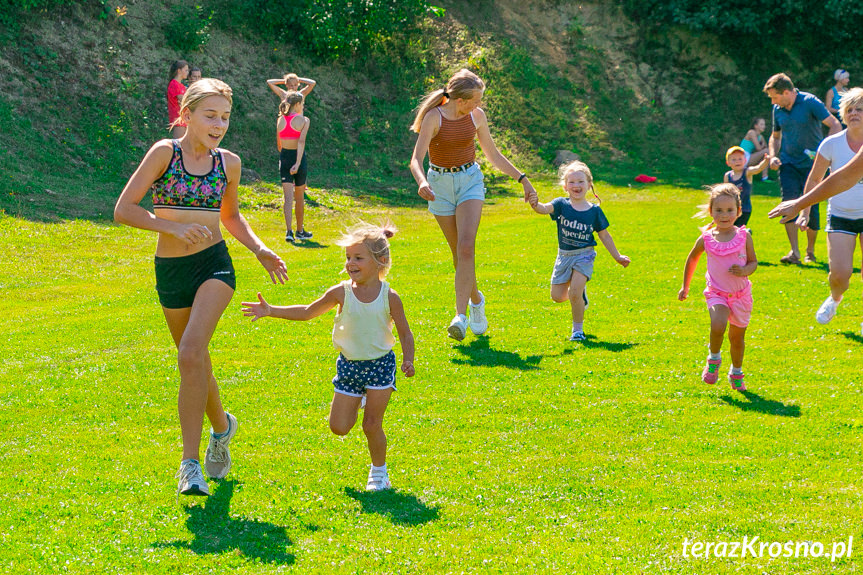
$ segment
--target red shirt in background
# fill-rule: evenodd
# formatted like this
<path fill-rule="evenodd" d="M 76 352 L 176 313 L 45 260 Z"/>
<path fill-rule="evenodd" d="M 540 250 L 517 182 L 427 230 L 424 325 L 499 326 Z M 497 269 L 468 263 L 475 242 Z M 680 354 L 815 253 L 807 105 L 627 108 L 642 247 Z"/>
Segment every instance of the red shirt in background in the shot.
<path fill-rule="evenodd" d="M 172 79 L 169 84 L 167 90 L 167 102 L 169 117 L 169 123 L 173 123 L 180 115 L 180 102 L 182 97 L 186 91 L 186 87 L 181 83 L 175 79 Z M 185 123 L 181 122 L 176 125 L 185 126 Z"/>

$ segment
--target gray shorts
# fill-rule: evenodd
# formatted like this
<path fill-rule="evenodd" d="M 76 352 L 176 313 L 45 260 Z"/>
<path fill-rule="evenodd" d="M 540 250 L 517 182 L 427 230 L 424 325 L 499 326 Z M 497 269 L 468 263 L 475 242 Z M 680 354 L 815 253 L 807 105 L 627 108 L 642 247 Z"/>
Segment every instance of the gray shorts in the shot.
<path fill-rule="evenodd" d="M 596 250 L 592 247 L 588 247 L 574 250 L 559 250 L 555 263 L 551 280 L 551 284 L 564 284 L 569 282 L 573 271 L 576 271 L 590 279 L 593 272 L 593 264 L 596 257 Z"/>

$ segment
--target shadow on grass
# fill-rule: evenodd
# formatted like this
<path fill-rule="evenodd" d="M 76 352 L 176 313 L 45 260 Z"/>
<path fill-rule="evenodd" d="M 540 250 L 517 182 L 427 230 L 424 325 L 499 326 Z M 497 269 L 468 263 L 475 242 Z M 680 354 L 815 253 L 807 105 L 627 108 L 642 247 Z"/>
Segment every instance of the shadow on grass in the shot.
<path fill-rule="evenodd" d="M 305 240 L 298 241 L 294 242 L 294 246 L 299 248 L 314 249 L 319 249 L 328 247 L 328 245 L 317 242 L 317 241 L 305 239 Z"/>
<path fill-rule="evenodd" d="M 237 481 L 232 480 L 219 482 L 212 496 L 207 498 L 203 506 L 186 506 L 184 509 L 188 515 L 186 525 L 195 538 L 191 542 L 181 541 L 153 544 L 158 548 L 165 548 L 169 547 L 187 549 L 197 554 L 220 554 L 236 549 L 246 558 L 272 564 L 292 565 L 295 561 L 295 556 L 287 552 L 287 548 L 293 544 L 286 532 L 285 527 L 257 520 L 230 517 L 229 509 L 231 500 Z"/>
<path fill-rule="evenodd" d="M 455 358 L 451 360 L 454 364 L 462 365 L 504 367 L 525 371 L 539 369 L 539 364 L 543 356 L 539 355 L 534 355 L 523 358 L 517 353 L 508 351 L 497 350 L 490 348 L 488 336 L 478 336 L 468 345 L 461 345 L 454 349 L 467 356 L 467 359 Z"/>
<path fill-rule="evenodd" d="M 859 333 L 852 332 L 850 331 L 846 331 L 841 334 L 848 339 L 852 340 L 858 343 L 863 344 L 863 336 Z"/>
<path fill-rule="evenodd" d="M 775 400 L 766 399 L 753 392 L 747 390 L 740 392 L 749 402 L 745 402 L 730 396 L 722 396 L 720 399 L 730 405 L 739 408 L 743 411 L 753 411 L 772 415 L 788 417 L 801 417 L 801 412 L 800 407 L 796 405 L 787 405 L 779 401 Z"/>
<path fill-rule="evenodd" d="M 361 503 L 363 513 L 374 513 L 384 516 L 394 524 L 413 527 L 437 520 L 439 516 L 439 507 L 426 505 L 415 496 L 392 489 L 375 492 L 369 492 L 347 487 L 343 490 L 347 496 Z"/>
<path fill-rule="evenodd" d="M 574 344 L 579 343 L 582 348 L 593 349 L 593 348 L 602 349 L 616 353 L 628 350 L 639 345 L 638 343 L 622 342 L 611 342 L 599 340 L 593 334 L 586 334 L 586 339 L 579 342 L 571 342 Z M 564 355 L 574 353 L 575 348 L 566 348 L 563 352 Z"/>

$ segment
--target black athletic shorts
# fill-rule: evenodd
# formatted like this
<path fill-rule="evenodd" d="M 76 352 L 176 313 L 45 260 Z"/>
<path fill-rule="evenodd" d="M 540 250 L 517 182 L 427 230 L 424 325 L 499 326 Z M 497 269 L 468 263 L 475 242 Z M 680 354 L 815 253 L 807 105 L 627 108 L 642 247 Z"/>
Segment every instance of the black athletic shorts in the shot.
<path fill-rule="evenodd" d="M 156 288 L 161 306 L 171 309 L 191 308 L 198 290 L 203 283 L 211 279 L 220 280 L 233 289 L 237 288 L 234 268 L 224 240 L 192 255 L 179 257 L 155 257 Z"/>
<path fill-rule="evenodd" d="M 279 167 L 281 180 L 282 183 L 293 183 L 297 186 L 302 186 L 306 184 L 307 176 L 307 153 L 304 153 L 297 172 L 294 174 L 289 173 L 291 168 L 296 162 L 297 154 L 297 149 L 287 149 L 283 148 L 280 153 Z"/>

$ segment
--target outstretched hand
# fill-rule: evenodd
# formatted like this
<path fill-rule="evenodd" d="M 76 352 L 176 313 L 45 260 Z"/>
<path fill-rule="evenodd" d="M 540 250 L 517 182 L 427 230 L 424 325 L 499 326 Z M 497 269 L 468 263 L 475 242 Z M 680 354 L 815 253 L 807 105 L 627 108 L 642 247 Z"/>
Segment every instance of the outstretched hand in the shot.
<path fill-rule="evenodd" d="M 285 262 L 274 252 L 263 246 L 256 254 L 259 261 L 268 272 L 273 283 L 281 282 L 283 285 L 288 278 Z"/>
<path fill-rule="evenodd" d="M 795 206 L 796 200 L 789 200 L 781 203 L 768 212 L 768 218 L 773 218 L 780 217 L 782 218 L 780 222 L 784 224 L 792 221 L 796 217 L 800 210 Z"/>
<path fill-rule="evenodd" d="M 258 302 L 241 302 L 243 316 L 252 317 L 253 322 L 260 318 L 269 316 L 271 313 L 271 306 L 266 301 L 260 292 L 257 292 Z"/>

